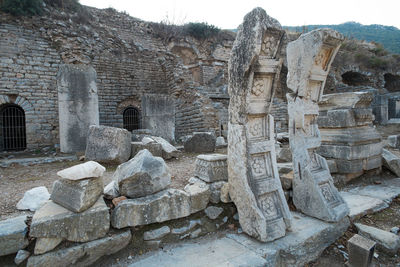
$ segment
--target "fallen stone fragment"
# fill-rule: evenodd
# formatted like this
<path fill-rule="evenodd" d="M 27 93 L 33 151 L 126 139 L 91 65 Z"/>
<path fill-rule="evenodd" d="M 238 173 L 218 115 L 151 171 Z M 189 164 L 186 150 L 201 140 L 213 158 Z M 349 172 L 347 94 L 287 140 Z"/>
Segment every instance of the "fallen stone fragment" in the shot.
<path fill-rule="evenodd" d="M 160 239 L 162 238 L 171 232 L 170 228 L 168 226 L 164 226 L 162 227 L 154 230 L 148 231 L 146 231 L 143 236 L 143 239 L 146 240 L 151 240 Z"/>
<path fill-rule="evenodd" d="M 34 250 L 34 254 L 36 255 L 43 254 L 47 252 L 52 250 L 58 246 L 63 240 L 62 238 L 37 238 L 36 241 Z"/>
<path fill-rule="evenodd" d="M 217 218 L 223 211 L 223 208 L 220 207 L 210 206 L 205 209 L 205 213 L 207 217 L 213 220 Z"/>
<path fill-rule="evenodd" d="M 54 182 L 51 196 L 51 200 L 60 205 L 74 212 L 82 212 L 86 210 L 95 204 L 98 199 L 103 192 L 103 182 L 102 177 L 95 177 L 91 178 L 86 178 L 78 180 L 61 179 Z"/>
<path fill-rule="evenodd" d="M 200 181 L 198 182 L 193 184 L 189 184 L 185 186 L 184 190 L 189 194 L 190 198 L 190 214 L 195 213 L 206 208 L 209 202 L 210 196 L 210 186 L 205 183 Z"/>
<path fill-rule="evenodd" d="M 76 245 L 71 247 L 44 254 L 43 255 L 33 256 L 28 259 L 27 267 L 47 266 L 58 267 L 73 266 L 75 267 L 88 266 L 93 263 L 101 257 L 113 254 L 124 248 L 130 243 L 131 237 L 131 232 L 129 230 L 122 233 L 85 243 Z"/>
<path fill-rule="evenodd" d="M 27 220 L 27 216 L 20 216 L 18 217 L 0 221 L 0 256 L 2 256 L 18 252 L 18 251 L 27 247 L 29 243 L 26 235 L 28 231 L 28 228 L 25 222 Z"/>
<path fill-rule="evenodd" d="M 105 126 L 101 126 L 91 125 L 88 133 L 86 151 L 85 156 L 87 160 L 92 160 L 97 161 L 103 163 L 115 163 L 120 164 L 127 161 L 131 154 L 131 133 L 125 129 Z"/>
<path fill-rule="evenodd" d="M 30 252 L 25 250 L 19 250 L 17 253 L 16 257 L 15 257 L 14 261 L 16 265 L 20 265 L 23 262 L 30 256 Z"/>
<path fill-rule="evenodd" d="M 227 161 L 227 155 L 219 154 L 203 154 L 197 156 L 196 163 L 195 172 L 195 176 L 206 182 L 226 181 L 228 180 Z"/>
<path fill-rule="evenodd" d="M 175 158 L 179 155 L 180 151 L 175 147 L 168 142 L 168 141 L 161 137 L 154 136 L 150 137 L 155 141 L 162 146 L 162 158 L 166 159 Z"/>
<path fill-rule="evenodd" d="M 101 177 L 106 170 L 106 168 L 94 161 L 89 161 L 82 164 L 79 164 L 63 170 L 57 172 L 57 175 L 65 179 L 74 180 L 79 180 L 87 178 L 96 177 Z"/>
<path fill-rule="evenodd" d="M 144 149 L 137 154 L 134 158 L 123 164 L 119 165 L 113 176 L 113 180 L 117 181 L 119 194 L 132 198 L 137 198 L 153 194 L 167 188 L 171 182 L 171 176 L 168 168 L 163 159 L 159 157 L 154 157 L 148 150 Z"/>
<path fill-rule="evenodd" d="M 365 267 L 370 267 L 371 265 L 376 243 L 364 237 L 357 234 L 356 234 L 351 238 L 349 239 L 347 243 L 349 254 L 349 264 L 350 266 Z"/>
<path fill-rule="evenodd" d="M 119 194 L 116 181 L 112 181 L 104 188 L 103 193 L 105 198 L 108 199 L 113 199 L 120 196 L 120 194 Z"/>
<path fill-rule="evenodd" d="M 96 203 L 92 207 L 85 211 L 80 213 L 75 213 L 51 201 L 49 201 L 36 212 L 33 217 L 30 229 L 30 236 L 38 238 L 61 238 L 75 242 L 85 242 L 104 237 L 108 231 L 110 226 L 110 218 L 108 208 L 101 196 Z"/>
<path fill-rule="evenodd" d="M 355 225 L 360 235 L 365 237 L 371 239 L 377 243 L 378 250 L 379 249 L 383 250 L 386 252 L 392 255 L 396 254 L 398 250 L 400 247 L 400 237 L 390 232 L 385 231 L 377 228 L 365 225 L 359 223 L 355 223 Z"/>
<path fill-rule="evenodd" d="M 184 144 L 184 150 L 187 152 L 203 153 L 207 153 L 214 152 L 216 143 L 216 139 L 211 133 L 205 132 L 194 132 L 192 136 L 187 139 Z"/>
<path fill-rule="evenodd" d="M 153 140 L 153 142 L 148 143 L 144 144 L 143 142 L 131 142 L 131 148 L 132 146 L 131 153 L 131 158 L 135 157 L 138 152 L 144 149 L 147 149 L 153 156 L 162 157 L 163 155 L 163 150 L 161 144 L 157 143 Z"/>
<path fill-rule="evenodd" d="M 393 148 L 400 148 L 400 135 L 392 135 L 388 136 L 388 145 Z"/>
<path fill-rule="evenodd" d="M 40 208 L 50 197 L 50 195 L 46 187 L 42 186 L 38 187 L 36 187 L 29 190 L 25 192 L 23 198 L 18 202 L 16 206 L 18 210 L 27 210 L 34 211 Z"/>
<path fill-rule="evenodd" d="M 224 185 L 228 183 L 224 181 L 217 181 L 219 182 L 214 182 L 209 184 L 210 188 L 210 193 L 211 191 L 210 198 L 210 202 L 214 204 L 218 204 L 221 200 L 221 190 Z"/>
<path fill-rule="evenodd" d="M 157 222 L 162 222 L 174 219 L 185 217 L 190 215 L 190 195 L 184 191 L 176 189 L 168 189 L 142 198 L 130 199 L 122 202 L 113 210 L 112 214 L 111 223 L 113 227 L 119 229 L 130 226 L 146 225 Z"/>
<path fill-rule="evenodd" d="M 383 149 L 382 153 L 383 161 L 383 165 L 399 177 L 400 177 L 400 158 L 395 155 L 388 150 L 387 149 Z"/>

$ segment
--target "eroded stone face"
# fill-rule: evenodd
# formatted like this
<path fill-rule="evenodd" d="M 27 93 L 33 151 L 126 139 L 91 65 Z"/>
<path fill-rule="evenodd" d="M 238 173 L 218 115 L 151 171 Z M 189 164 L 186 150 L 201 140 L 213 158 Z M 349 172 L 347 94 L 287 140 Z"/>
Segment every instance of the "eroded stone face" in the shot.
<path fill-rule="evenodd" d="M 228 175 L 230 196 L 238 209 L 241 226 L 246 233 L 264 242 L 276 239 L 286 234 L 286 229 L 290 227 L 291 216 L 283 193 L 277 168 L 273 125 L 275 121 L 269 113 L 271 99 L 279 77 L 282 61 L 278 56 L 284 31 L 276 20 L 270 17 L 260 8 L 256 8 L 246 16 L 243 23 L 239 28 L 229 63 L 229 92 L 230 96 L 229 115 L 228 154 Z"/>
<path fill-rule="evenodd" d="M 287 83 L 291 93 L 287 94 L 289 118 L 289 127 L 290 145 L 293 156 L 293 168 L 294 172 L 293 187 L 293 200 L 296 208 L 308 215 L 327 221 L 338 221 L 348 214 L 348 208 L 334 185 L 326 160 L 316 153 L 316 149 L 321 145 L 321 138 L 317 120 L 319 112 L 318 103 L 322 99 L 323 90 L 330 66 L 338 50 L 343 38 L 339 33 L 328 29 L 319 29 L 303 35 L 299 39 L 288 44 L 287 50 L 288 70 Z"/>
<path fill-rule="evenodd" d="M 227 156 L 222 154 L 204 154 L 198 155 L 196 160 L 195 175 L 197 177 L 204 181 L 209 182 L 224 181 L 228 180 L 227 163 Z"/>

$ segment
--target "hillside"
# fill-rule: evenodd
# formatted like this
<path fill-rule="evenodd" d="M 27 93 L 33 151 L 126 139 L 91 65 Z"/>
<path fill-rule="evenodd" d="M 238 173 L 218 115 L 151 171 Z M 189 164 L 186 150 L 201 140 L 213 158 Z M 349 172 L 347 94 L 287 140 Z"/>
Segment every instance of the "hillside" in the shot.
<path fill-rule="evenodd" d="M 391 26 L 386 26 L 374 24 L 372 25 L 363 25 L 359 23 L 353 22 L 348 22 L 343 24 L 335 25 L 316 25 L 294 26 L 284 26 L 285 29 L 296 32 L 303 32 L 303 28 L 306 31 L 310 31 L 319 28 L 331 28 L 340 32 L 350 39 L 353 38 L 360 40 L 365 40 L 371 42 L 376 42 L 382 44 L 384 48 L 393 53 L 400 54 L 400 31 L 398 28 Z"/>

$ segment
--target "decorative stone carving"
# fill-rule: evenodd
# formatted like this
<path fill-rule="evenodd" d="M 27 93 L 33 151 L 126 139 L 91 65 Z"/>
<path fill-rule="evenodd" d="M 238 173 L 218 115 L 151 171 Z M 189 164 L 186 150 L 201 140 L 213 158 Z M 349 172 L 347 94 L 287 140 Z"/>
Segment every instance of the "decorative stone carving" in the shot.
<path fill-rule="evenodd" d="M 197 156 L 196 163 L 195 172 L 195 176 L 206 182 L 226 181 L 228 180 L 227 163 L 227 156 L 222 154 L 203 154 Z"/>
<path fill-rule="evenodd" d="M 277 56 L 284 33 L 278 21 L 268 16 L 262 8 L 256 8 L 245 17 L 243 23 L 239 28 L 229 63 L 229 92 L 230 96 L 229 117 L 228 152 L 228 168 L 229 194 L 238 209 L 241 227 L 248 234 L 264 242 L 269 241 L 285 236 L 287 230 L 291 224 L 291 217 L 282 188 L 277 168 L 274 135 L 274 119 L 269 113 L 273 93 L 276 89 L 282 63 L 282 59 Z"/>
<path fill-rule="evenodd" d="M 330 66 L 344 37 L 337 32 L 327 29 L 319 29 L 303 35 L 297 40 L 289 43 L 287 49 L 288 71 L 287 83 L 291 92 L 287 94 L 288 103 L 290 147 L 293 154 L 293 168 L 294 172 L 293 187 L 293 201 L 297 209 L 308 215 L 327 221 L 338 221 L 348 214 L 348 208 L 335 187 L 326 160 L 315 152 L 321 144 L 321 138 L 317 122 L 319 112 L 318 103 L 322 98 L 323 90 Z"/>

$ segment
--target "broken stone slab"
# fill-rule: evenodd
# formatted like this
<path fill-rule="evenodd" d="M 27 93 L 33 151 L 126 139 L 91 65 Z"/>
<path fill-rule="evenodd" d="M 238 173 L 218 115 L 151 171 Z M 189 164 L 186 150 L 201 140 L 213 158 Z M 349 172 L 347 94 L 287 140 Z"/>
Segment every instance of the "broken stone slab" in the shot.
<path fill-rule="evenodd" d="M 207 132 L 194 132 L 192 136 L 187 139 L 184 143 L 184 149 L 186 152 L 205 153 L 210 153 L 215 151 L 216 140 L 215 136 L 211 133 Z"/>
<path fill-rule="evenodd" d="M 79 164 L 63 170 L 57 172 L 57 175 L 61 177 L 62 178 L 70 180 L 78 180 L 95 177 L 101 177 L 106 170 L 106 168 L 94 161 L 89 161 L 82 164 Z"/>
<path fill-rule="evenodd" d="M 343 92 L 345 93 L 340 93 L 323 95 L 319 103 L 320 109 L 322 111 L 330 110 L 335 109 L 347 109 L 364 108 L 368 108 L 373 100 L 374 95 L 370 92 Z M 332 31 L 328 34 L 334 34 L 336 39 L 342 39 L 343 36 L 336 32 Z M 312 58 L 307 61 L 312 64 Z M 320 63 L 329 64 L 325 61 Z M 304 71 L 301 75 L 305 75 Z"/>
<path fill-rule="evenodd" d="M 209 202 L 210 198 L 210 187 L 204 182 L 200 181 L 195 183 L 186 185 L 184 189 L 189 195 L 190 197 L 190 212 L 191 214 L 205 209 L 207 206 Z"/>
<path fill-rule="evenodd" d="M 288 67 L 287 84 L 290 92 L 286 95 L 288 102 L 290 147 L 293 154 L 293 169 L 294 173 L 293 186 L 293 202 L 297 209 L 306 214 L 326 221 L 333 222 L 339 221 L 349 213 L 347 206 L 334 185 L 325 158 L 316 153 L 316 149 L 321 149 L 321 138 L 317 122 L 319 111 L 318 104 L 322 99 L 323 91 L 330 67 L 344 38 L 340 33 L 330 29 L 318 29 L 302 35 L 296 40 L 287 45 L 287 57 Z"/>
<path fill-rule="evenodd" d="M 129 229 L 127 231 L 107 237 L 89 242 L 72 246 L 68 248 L 62 249 L 37 256 L 33 256 L 28 259 L 27 267 L 48 266 L 56 267 L 73 266 L 88 266 L 92 264 L 101 257 L 113 254 L 126 247 L 130 243 L 132 235 Z"/>
<path fill-rule="evenodd" d="M 385 231 L 377 228 L 365 225 L 358 223 L 353 224 L 355 225 L 360 235 L 365 237 L 371 239 L 377 243 L 377 248 L 383 250 L 388 253 L 392 255 L 396 254 L 398 250 L 400 247 L 400 237 L 390 232 Z"/>
<path fill-rule="evenodd" d="M 349 190 L 349 193 L 357 194 L 360 195 L 367 196 L 379 199 L 389 204 L 393 201 L 393 199 L 400 195 L 400 178 L 396 178 L 394 179 L 386 180 L 382 181 L 382 184 L 376 185 L 370 185 L 361 187 L 357 187 Z"/>
<path fill-rule="evenodd" d="M 185 217 L 190 215 L 190 195 L 184 191 L 176 189 L 167 189 L 152 195 L 140 198 L 126 200 L 122 202 L 113 210 L 111 218 L 111 223 L 114 228 L 121 229 L 121 228 L 141 225 L 145 225 L 157 222 L 162 222 L 174 219 Z"/>
<path fill-rule="evenodd" d="M 196 159 L 195 176 L 206 182 L 226 181 L 228 180 L 227 161 L 227 155 L 221 154 L 202 154 L 198 155 Z"/>
<path fill-rule="evenodd" d="M 131 153 L 131 133 L 125 129 L 113 127 L 91 125 L 89 129 L 85 156 L 87 160 L 97 161 L 101 163 L 113 163 L 120 164 L 127 161 L 130 157 Z"/>
<path fill-rule="evenodd" d="M 352 146 L 346 145 L 335 145 L 325 144 L 321 145 L 318 149 L 318 153 L 325 157 L 339 159 L 350 160 L 354 160 L 367 158 L 375 156 L 382 154 L 382 150 L 383 146 L 381 142 L 376 143 L 366 144 Z"/>
<path fill-rule="evenodd" d="M 132 146 L 131 153 L 131 158 L 135 157 L 138 152 L 144 149 L 146 149 L 150 151 L 150 154 L 151 152 L 153 156 L 161 157 L 163 156 L 163 152 L 161 144 L 157 143 L 153 140 L 153 142 L 148 142 L 150 143 L 145 144 L 142 142 L 131 142 L 131 148 Z"/>
<path fill-rule="evenodd" d="M 34 211 L 40 208 L 50 197 L 50 195 L 46 187 L 42 186 L 38 187 L 36 187 L 29 190 L 25 192 L 23 197 L 17 204 L 16 208 L 19 210 L 27 210 Z"/>
<path fill-rule="evenodd" d="M 165 236 L 171 232 L 171 230 L 168 226 L 164 226 L 150 231 L 146 231 L 143 236 L 143 238 L 145 241 L 150 240 L 154 240 L 163 238 Z"/>
<path fill-rule="evenodd" d="M 155 136 L 151 136 L 151 138 L 162 146 L 162 158 L 166 159 L 175 158 L 180 154 L 180 152 L 175 146 L 171 145 L 168 141 L 161 137 Z"/>
<path fill-rule="evenodd" d="M 25 250 L 19 250 L 17 253 L 16 258 L 15 256 L 14 262 L 16 265 L 20 265 L 23 262 L 30 256 L 30 252 Z"/>
<path fill-rule="evenodd" d="M 205 213 L 208 218 L 212 220 L 216 219 L 223 211 L 224 209 L 220 207 L 212 206 L 210 206 L 205 209 Z"/>
<path fill-rule="evenodd" d="M 88 209 L 94 205 L 102 194 L 103 192 L 103 182 L 102 177 L 95 177 L 91 178 L 87 178 L 76 180 L 62 179 L 58 180 L 53 183 L 53 188 L 51 196 L 51 200 L 69 210 L 76 212 L 82 212 Z"/>
<path fill-rule="evenodd" d="M 395 155 L 388 150 L 387 149 L 383 149 L 382 152 L 383 161 L 383 165 L 399 177 L 400 177 L 400 158 Z"/>
<path fill-rule="evenodd" d="M 393 148 L 400 148 L 400 135 L 392 135 L 388 136 L 388 145 Z"/>
<path fill-rule="evenodd" d="M 353 220 L 361 217 L 367 214 L 371 214 L 389 207 L 387 203 L 380 199 L 348 192 L 339 192 L 349 208 L 349 217 Z"/>
<path fill-rule="evenodd" d="M 35 213 L 33 217 L 30 229 L 30 236 L 38 238 L 61 238 L 75 242 L 85 242 L 104 237 L 108 232 L 110 225 L 110 217 L 108 209 L 101 196 L 96 203 L 92 207 L 85 211 L 80 213 L 75 213 L 57 204 L 50 200 Z"/>
<path fill-rule="evenodd" d="M 239 27 L 229 61 L 229 84 L 228 89 L 230 97 L 229 110 L 228 141 L 228 177 L 230 188 L 230 197 L 237 207 L 239 214 L 240 224 L 244 232 L 264 242 L 271 241 L 285 236 L 286 230 L 290 228 L 291 217 L 279 178 L 277 167 L 274 134 L 274 120 L 270 113 L 273 92 L 277 90 L 279 78 L 283 61 L 281 50 L 281 42 L 285 33 L 278 21 L 268 16 L 262 8 L 256 8 L 245 16 L 243 23 Z"/>
<path fill-rule="evenodd" d="M 23 249 L 28 246 L 29 242 L 26 236 L 28 231 L 28 228 L 25 222 L 27 220 L 27 216 L 21 216 L 1 221 L 0 222 L 0 256 L 2 256 L 18 252 L 19 250 Z"/>
<path fill-rule="evenodd" d="M 37 238 L 36 241 L 34 250 L 34 254 L 37 255 L 43 254 L 54 249 L 55 248 L 63 241 L 63 238 Z"/>
<path fill-rule="evenodd" d="M 362 236 L 356 234 L 348 240 L 347 245 L 349 253 L 349 262 L 348 262 L 350 267 L 371 267 L 373 257 L 376 243 Z"/>
<path fill-rule="evenodd" d="M 162 158 L 153 156 L 147 149 L 139 151 L 136 156 L 127 162 L 120 165 L 118 167 L 114 174 L 112 179 L 118 183 L 118 190 L 121 195 L 131 198 L 138 198 L 153 194 L 167 188 L 171 183 L 171 175 L 168 167 Z"/>

